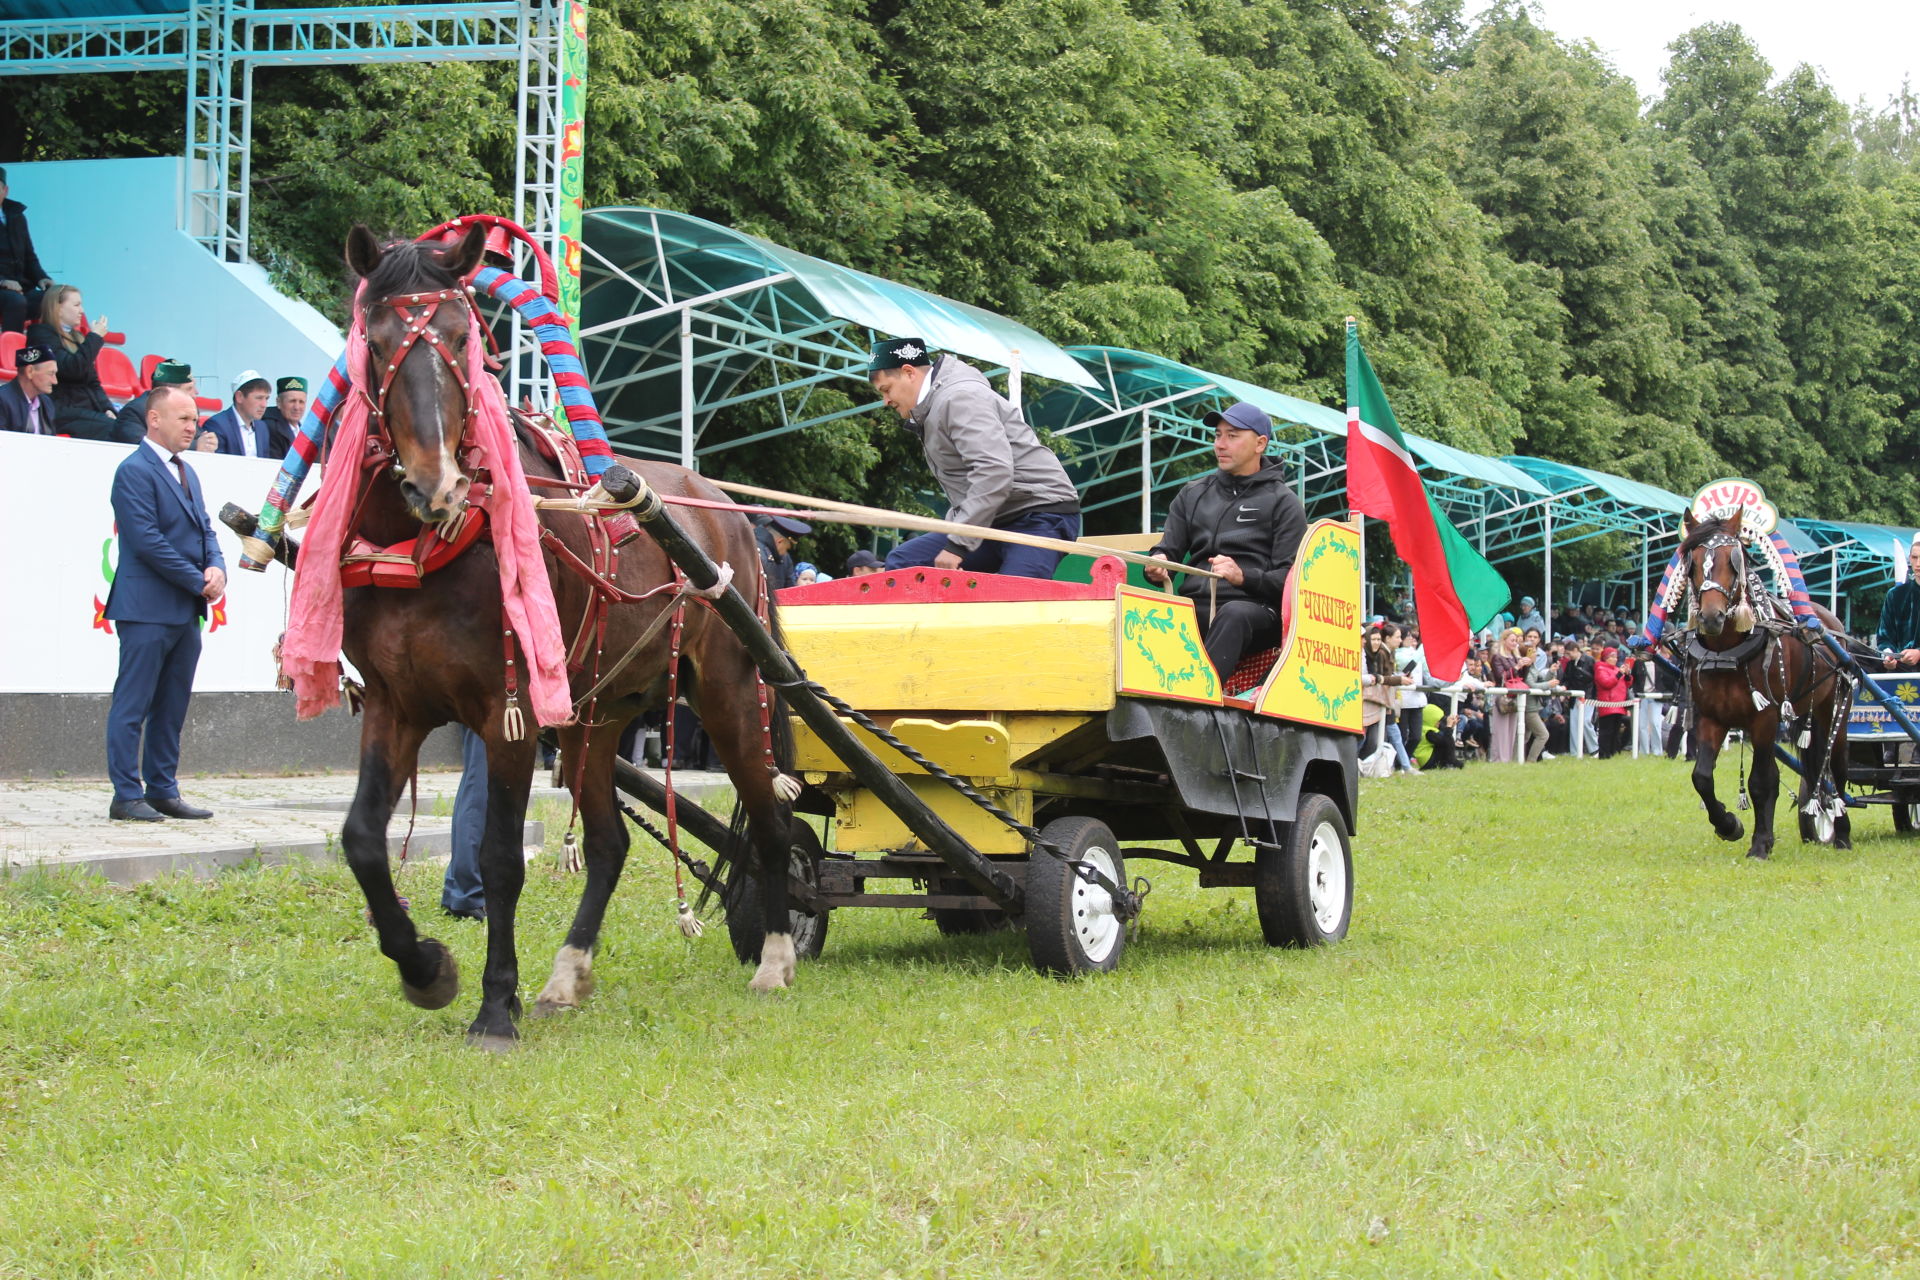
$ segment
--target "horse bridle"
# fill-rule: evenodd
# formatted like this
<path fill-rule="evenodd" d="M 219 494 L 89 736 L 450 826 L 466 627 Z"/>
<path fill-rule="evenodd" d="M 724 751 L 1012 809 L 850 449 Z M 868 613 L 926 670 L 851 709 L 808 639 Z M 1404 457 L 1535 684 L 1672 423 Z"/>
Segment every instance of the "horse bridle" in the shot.
<path fill-rule="evenodd" d="M 1724 595 L 1729 611 L 1744 600 L 1747 568 L 1743 543 L 1738 537 L 1725 533 L 1715 533 L 1696 549 L 1709 554 L 1703 569 L 1703 581 L 1696 589 L 1689 573 L 1687 577 L 1689 614 L 1697 611 L 1701 598 L 1709 589 Z M 1732 569 L 1733 587 L 1730 589 L 1711 579 L 1712 553 L 1723 547 L 1732 547 L 1737 555 Z"/>
<path fill-rule="evenodd" d="M 448 367 L 463 396 L 464 414 L 456 457 L 473 444 L 472 434 L 477 411 L 465 364 L 430 326 L 441 304 L 457 300 L 472 320 L 472 304 L 466 287 L 458 286 L 430 292 L 392 295 L 365 303 L 365 315 L 381 305 L 392 309 L 406 322 L 406 333 L 382 370 L 371 370 L 379 375 L 377 389 L 370 393 L 363 384 L 359 389 L 369 412 L 369 447 L 392 459 L 396 479 L 405 476 L 387 421 L 387 402 L 400 365 L 422 337 Z"/>

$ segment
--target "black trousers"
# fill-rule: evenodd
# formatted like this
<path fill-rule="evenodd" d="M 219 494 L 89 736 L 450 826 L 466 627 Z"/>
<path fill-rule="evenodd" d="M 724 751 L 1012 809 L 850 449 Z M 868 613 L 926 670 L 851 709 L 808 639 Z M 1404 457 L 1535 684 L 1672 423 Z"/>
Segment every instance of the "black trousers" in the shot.
<path fill-rule="evenodd" d="M 29 286 L 27 281 L 19 281 L 25 288 L 25 293 L 17 293 L 10 289 L 0 289 L 0 331 L 23 331 L 29 323 L 38 320 L 43 292 L 39 288 Z M 0 273 L 0 279 L 12 278 Z"/>
<path fill-rule="evenodd" d="M 1216 615 L 1209 619 L 1207 615 L 1207 602 L 1204 596 L 1195 603 L 1205 648 L 1223 682 L 1230 677 L 1241 659 L 1250 653 L 1275 646 L 1280 642 L 1281 634 L 1278 612 L 1273 606 L 1253 600 L 1232 600 L 1220 602 Z"/>
<path fill-rule="evenodd" d="M 1609 758 L 1621 752 L 1628 744 L 1628 734 L 1631 717 L 1624 714 L 1596 716 L 1596 726 L 1600 758 Z"/>

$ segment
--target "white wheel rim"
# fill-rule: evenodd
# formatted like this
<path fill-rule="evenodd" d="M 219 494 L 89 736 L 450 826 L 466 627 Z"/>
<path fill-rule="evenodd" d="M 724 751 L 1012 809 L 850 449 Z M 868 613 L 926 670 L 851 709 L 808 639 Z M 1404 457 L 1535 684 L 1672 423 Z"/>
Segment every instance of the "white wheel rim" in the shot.
<path fill-rule="evenodd" d="M 1071 910 L 1072 914 L 1071 926 L 1080 949 L 1090 963 L 1101 964 L 1119 947 L 1123 932 L 1123 923 L 1114 911 L 1112 895 L 1098 883 L 1089 883 L 1070 870 L 1072 878 Z M 1104 848 L 1094 847 L 1081 854 L 1082 860 L 1098 870 L 1115 883 L 1120 883 L 1113 854 Z"/>
<path fill-rule="evenodd" d="M 1331 822 L 1323 821 L 1313 830 L 1308 853 L 1309 894 L 1311 908 L 1316 926 L 1323 935 L 1337 933 L 1346 909 L 1347 875 L 1344 854 L 1339 835 Z"/>
<path fill-rule="evenodd" d="M 1904 810 L 1907 824 L 1910 829 L 1920 829 L 1920 803 L 1908 803 L 1902 806 Z"/>

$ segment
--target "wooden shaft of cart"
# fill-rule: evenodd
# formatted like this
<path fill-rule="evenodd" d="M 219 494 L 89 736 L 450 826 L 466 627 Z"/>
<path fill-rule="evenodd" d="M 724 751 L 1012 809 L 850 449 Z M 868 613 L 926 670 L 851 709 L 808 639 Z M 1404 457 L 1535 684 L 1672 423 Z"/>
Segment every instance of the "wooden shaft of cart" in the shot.
<path fill-rule="evenodd" d="M 810 689 L 789 655 L 778 645 L 741 593 L 731 585 L 712 603 L 722 620 L 746 647 L 766 680 L 781 692 L 792 709 L 860 782 L 952 869 L 1013 916 L 1024 910 L 1024 892 L 1013 876 L 976 851 L 913 792 L 906 782 L 866 749 L 832 709 Z M 631 512 L 698 590 L 711 590 L 719 580 L 718 570 L 704 550 L 689 539 L 643 479 L 629 472 L 640 494 Z M 631 500 L 615 488 L 625 488 L 613 474 L 615 467 L 602 477 L 601 484 L 623 504 Z"/>

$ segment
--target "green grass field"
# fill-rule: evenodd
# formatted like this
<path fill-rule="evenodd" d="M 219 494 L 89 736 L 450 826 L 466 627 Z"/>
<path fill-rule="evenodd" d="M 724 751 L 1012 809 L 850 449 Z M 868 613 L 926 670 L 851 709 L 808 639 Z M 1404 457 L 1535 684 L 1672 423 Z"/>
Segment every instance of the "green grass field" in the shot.
<path fill-rule="evenodd" d="M 1187 871 L 1137 864 L 1156 884 L 1143 928 L 1116 975 L 1068 984 L 1033 974 L 1019 934 L 948 940 L 908 912 L 844 911 L 794 992 L 754 999 L 717 923 L 692 945 L 672 931 L 664 855 L 641 853 L 615 905 L 597 967 L 600 989 L 577 1016 L 527 1024 L 524 1050 L 501 1059 L 464 1046 L 483 951 L 479 927 L 437 918 L 437 869 L 409 865 L 401 887 L 458 953 L 469 990 L 438 1014 L 405 1005 L 342 867 L 240 870 L 205 885 L 173 879 L 130 891 L 40 874 L 0 883 L 0 1276 L 1450 1276 L 1826 1276 L 1920 1271 L 1920 1248 L 1920 842 L 1896 838 L 1884 809 L 1858 818 L 1853 852 L 1801 846 L 1788 831 L 1772 864 L 1752 865 L 1710 835 L 1679 764 L 1619 759 L 1365 783 L 1351 939 L 1312 954 L 1261 946 L 1248 890 L 1199 891 Z M 545 859 L 531 867 L 521 938 L 525 997 L 539 989 L 578 887 Z"/>

